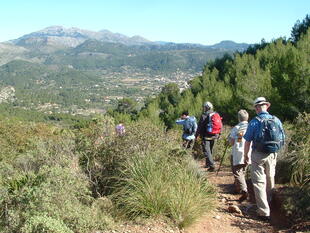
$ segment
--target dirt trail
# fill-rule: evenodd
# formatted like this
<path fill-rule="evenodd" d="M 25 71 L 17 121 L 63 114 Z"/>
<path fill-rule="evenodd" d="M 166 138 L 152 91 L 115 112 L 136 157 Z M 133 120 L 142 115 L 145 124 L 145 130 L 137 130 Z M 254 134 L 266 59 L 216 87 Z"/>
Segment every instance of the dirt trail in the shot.
<path fill-rule="evenodd" d="M 249 200 L 245 201 L 241 204 L 237 201 L 240 195 L 234 193 L 233 177 L 230 168 L 226 167 L 221 169 L 217 176 L 215 172 L 208 172 L 203 168 L 201 163 L 201 168 L 206 172 L 210 182 L 216 186 L 218 190 L 218 207 L 206 216 L 203 217 L 185 231 L 185 233 L 229 233 L 246 232 L 253 233 L 285 232 L 289 232 L 286 227 L 282 219 L 277 215 L 276 211 L 272 211 L 276 215 L 271 215 L 272 219 L 271 223 L 268 223 L 260 221 L 256 218 L 256 208 L 254 199 L 253 190 L 249 187 L 250 196 Z M 241 211 L 241 213 L 230 213 L 228 209 L 230 205 L 237 206 Z"/>
<path fill-rule="evenodd" d="M 200 168 L 208 177 L 210 182 L 217 187 L 218 191 L 217 200 L 217 206 L 215 209 L 198 219 L 196 223 L 185 229 L 178 229 L 177 227 L 169 225 L 160 220 L 156 220 L 144 223 L 130 223 L 122 225 L 117 229 L 101 232 L 99 233 L 237 233 L 241 232 L 248 233 L 294 233 L 297 231 L 290 231 L 287 226 L 285 226 L 286 221 L 280 217 L 277 207 L 273 208 L 271 212 L 272 222 L 268 223 L 260 221 L 256 218 L 256 209 L 253 191 L 250 185 L 248 187 L 250 195 L 249 200 L 245 201 L 241 204 L 238 201 L 240 195 L 234 193 L 233 177 L 229 167 L 222 168 L 218 175 L 214 172 L 207 172 L 205 168 L 204 169 L 202 161 L 200 164 Z M 238 207 L 241 213 L 229 213 L 228 208 L 231 204 Z"/>

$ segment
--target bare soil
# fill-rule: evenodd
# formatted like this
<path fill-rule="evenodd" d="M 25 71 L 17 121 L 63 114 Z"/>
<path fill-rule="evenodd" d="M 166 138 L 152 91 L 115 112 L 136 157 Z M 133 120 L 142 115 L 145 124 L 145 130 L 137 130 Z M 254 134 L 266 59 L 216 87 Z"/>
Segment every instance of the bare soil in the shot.
<path fill-rule="evenodd" d="M 206 172 L 210 182 L 216 186 L 218 190 L 218 207 L 206 216 L 203 217 L 185 231 L 185 233 L 229 233 L 246 232 L 250 233 L 289 232 L 293 232 L 288 229 L 289 226 L 284 216 L 281 215 L 277 208 L 271 208 L 271 223 L 261 221 L 257 218 L 256 211 L 255 199 L 251 182 L 248 182 L 249 193 L 250 195 L 247 201 L 240 203 L 238 201 L 240 194 L 235 194 L 234 181 L 231 171 L 229 167 L 225 167 L 220 170 L 218 174 L 215 172 Z M 228 207 L 233 205 L 242 212 L 236 213 L 238 212 L 231 213 Z"/>
<path fill-rule="evenodd" d="M 119 229 L 111 230 L 103 233 L 185 233 L 237 233 L 241 232 L 250 233 L 268 233 L 272 232 L 285 233 L 297 232 L 298 231 L 289 230 L 289 223 L 281 213 L 277 205 L 273 204 L 271 211 L 271 222 L 263 222 L 258 219 L 257 220 L 256 211 L 255 199 L 250 181 L 248 186 L 250 195 L 247 201 L 240 203 L 238 201 L 240 194 L 234 194 L 233 177 L 229 167 L 222 168 L 219 172 L 207 172 L 205 168 L 203 168 L 203 162 L 200 162 L 200 168 L 208 177 L 210 182 L 216 186 L 218 191 L 217 198 L 217 207 L 206 215 L 197 220 L 194 224 L 187 228 L 182 230 L 163 222 L 159 220 L 153 220 L 149 222 L 141 224 L 134 224 L 130 223 L 122 225 Z M 229 211 L 229 206 L 233 206 L 237 207 L 240 211 L 239 213 Z"/>

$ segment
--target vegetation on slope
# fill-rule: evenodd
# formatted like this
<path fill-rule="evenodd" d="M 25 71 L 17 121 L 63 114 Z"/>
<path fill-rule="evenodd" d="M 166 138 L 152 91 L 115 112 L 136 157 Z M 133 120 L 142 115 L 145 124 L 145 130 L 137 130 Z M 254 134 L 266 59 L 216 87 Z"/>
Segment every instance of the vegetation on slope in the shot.
<path fill-rule="evenodd" d="M 147 121 L 139 121 L 128 126 L 126 135 L 120 138 L 114 135 L 114 120 L 109 117 L 93 119 L 83 128 L 73 130 L 44 123 L 31 123 L 9 119 L 1 119 L 0 152 L 1 169 L 0 192 L 0 208 L 1 212 L 0 225 L 4 232 L 21 232 L 25 233 L 36 232 L 87 232 L 106 229 L 114 225 L 117 218 L 128 218 L 161 216 L 169 218 L 181 227 L 188 225 L 208 209 L 205 206 L 212 206 L 214 191 L 199 172 L 189 155 L 180 148 L 176 135 L 168 135 L 160 128 Z M 159 167 L 165 176 L 157 176 Z M 204 203 L 204 208 L 201 208 L 200 202 Z"/>
<path fill-rule="evenodd" d="M 236 122 L 235 116 L 238 108 L 246 108 L 253 114 L 251 101 L 258 96 L 266 96 L 272 103 L 271 112 L 281 118 L 294 124 L 293 128 L 286 128 L 290 133 L 290 140 L 284 160 L 289 161 L 287 172 L 276 174 L 290 180 L 293 193 L 298 193 L 298 199 L 288 198 L 284 207 L 291 218 L 300 221 L 309 220 L 309 147 L 309 83 L 310 75 L 309 20 L 305 20 L 302 24 L 297 24 L 294 30 L 307 25 L 308 31 L 303 30 L 292 42 L 280 39 L 268 44 L 251 48 L 248 52 L 237 54 L 233 57 L 224 57 L 206 65 L 202 75 L 191 81 L 191 88 L 181 93 L 175 84 L 166 85 L 156 99 L 150 99 L 141 111 L 137 111 L 135 103 L 126 99 L 118 105 L 116 111 L 111 113 L 115 118 L 109 116 L 97 117 L 91 120 L 52 115 L 47 119 L 61 122 L 63 119 L 73 127 L 63 124 L 34 123 L 28 119 L 32 116 L 39 121 L 47 120 L 43 115 L 29 115 L 23 120 L 23 114 L 27 115 L 29 111 L 17 111 L 4 105 L 0 114 L 0 228 L 5 233 L 23 233 L 52 232 L 56 233 L 87 232 L 106 229 L 112 226 L 117 219 L 135 219 L 139 217 L 166 217 L 181 227 L 189 225 L 213 205 L 214 191 L 200 172 L 190 155 L 180 147 L 179 135 L 173 130 L 165 131 L 175 127 L 174 121 L 183 110 L 190 110 L 192 115 L 199 116 L 203 101 L 208 100 L 214 103 L 216 110 L 222 114 L 226 122 Z M 119 137 L 114 134 L 114 123 L 121 119 L 128 121 L 126 135 Z M 21 84 L 27 86 L 23 79 L 24 75 L 31 77 L 29 73 L 22 74 L 16 73 Z M 15 65 L 1 66 L 4 73 Z M 17 114 L 14 119 L 8 113 Z M 43 67 L 37 66 L 34 71 L 39 70 Z M 28 63 L 20 62 L 27 67 Z"/>
<path fill-rule="evenodd" d="M 265 96 L 272 104 L 270 109 L 271 113 L 276 115 L 281 119 L 291 121 L 297 117 L 300 112 L 310 112 L 310 106 L 310 29 L 304 34 L 300 35 L 300 39 L 294 43 L 289 40 L 279 39 L 267 44 L 264 42 L 263 47 L 257 46 L 254 54 L 252 48 L 243 53 L 236 53 L 234 57 L 226 56 L 209 63 L 205 67 L 201 76 L 194 78 L 190 83 L 190 88 L 180 93 L 178 87 L 174 84 L 169 84 L 164 87 L 161 92 L 155 99 L 148 101 L 141 113 L 144 116 L 154 116 L 155 112 L 160 112 L 159 117 L 169 129 L 175 126 L 174 121 L 180 114 L 183 110 L 189 110 L 190 114 L 199 117 L 201 110 L 202 103 L 207 100 L 212 102 L 216 110 L 222 114 L 224 122 L 229 123 L 237 122 L 236 113 L 239 109 L 246 109 L 253 115 L 252 101 L 258 96 Z M 148 106 L 157 106 L 151 108 Z"/>

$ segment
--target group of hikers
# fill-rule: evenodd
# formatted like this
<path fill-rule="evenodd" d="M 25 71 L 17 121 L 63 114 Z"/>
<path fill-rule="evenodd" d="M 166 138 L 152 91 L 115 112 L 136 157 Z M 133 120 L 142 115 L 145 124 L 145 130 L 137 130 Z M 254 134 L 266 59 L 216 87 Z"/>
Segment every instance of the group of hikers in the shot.
<path fill-rule="evenodd" d="M 251 178 L 253 185 L 256 201 L 258 218 L 263 221 L 270 221 L 270 212 L 271 192 L 274 187 L 274 180 L 277 157 L 277 153 L 284 143 L 285 135 L 281 121 L 276 117 L 268 113 L 268 110 L 271 105 L 264 97 L 258 97 L 253 103 L 257 116 L 248 122 L 249 115 L 247 111 L 242 109 L 238 113 L 238 119 L 239 123 L 232 128 L 226 142 L 227 144 L 232 146 L 231 164 L 237 192 L 241 194 L 239 202 L 245 201 L 248 197 L 248 193 L 246 181 L 246 167 L 251 164 Z M 187 149 L 192 149 L 197 138 L 202 138 L 202 150 L 205 157 L 205 168 L 210 172 L 215 171 L 215 165 L 212 154 L 215 142 L 220 136 L 222 128 L 222 121 L 220 115 L 213 110 L 213 104 L 208 101 L 204 103 L 203 112 L 197 125 L 196 118 L 189 115 L 188 111 L 184 111 L 181 115 L 180 119 L 176 120 L 176 124 L 183 125 L 183 146 Z"/>

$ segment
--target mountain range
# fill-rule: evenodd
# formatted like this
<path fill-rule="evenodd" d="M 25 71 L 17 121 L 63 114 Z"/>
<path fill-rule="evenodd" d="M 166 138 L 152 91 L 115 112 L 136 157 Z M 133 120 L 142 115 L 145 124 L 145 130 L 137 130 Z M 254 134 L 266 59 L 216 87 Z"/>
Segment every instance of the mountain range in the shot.
<path fill-rule="evenodd" d="M 55 46 L 55 48 L 64 47 L 75 47 L 80 44 L 88 40 L 96 40 L 104 42 L 119 43 L 127 45 L 156 45 L 160 46 L 170 44 L 174 44 L 176 43 L 160 41 L 162 42 L 153 42 L 142 37 L 137 35 L 132 37 L 127 36 L 119 33 L 114 33 L 110 31 L 105 29 L 97 32 L 93 31 L 76 28 L 65 28 L 61 26 L 52 26 L 41 30 L 27 34 L 19 38 L 10 40 L 8 42 L 18 46 L 27 47 L 31 48 L 32 47 L 38 48 L 39 47 L 45 45 Z M 235 49 L 242 50 L 246 49 L 249 45 L 245 43 L 236 43 L 232 41 L 223 41 L 217 44 L 208 46 L 197 44 L 186 44 L 195 47 L 203 47 L 223 49 Z"/>
<path fill-rule="evenodd" d="M 77 28 L 66 28 L 59 26 L 52 26 L 39 31 L 27 34 L 17 39 L 11 40 L 13 44 L 26 47 L 40 45 L 54 45 L 57 47 L 74 47 L 84 42 L 89 39 L 107 42 L 118 43 L 129 45 L 141 44 L 146 43 L 151 42 L 139 36 L 128 37 L 122 34 L 118 33 L 113 33 L 107 30 L 102 30 L 98 32 L 90 31 Z"/>
<path fill-rule="evenodd" d="M 107 30 L 96 32 L 75 28 L 66 28 L 58 26 L 52 26 L 0 44 L 0 87 L 12 86 L 15 90 L 16 98 L 13 98 L 16 105 L 26 107 L 35 107 L 47 103 L 55 103 L 59 108 L 68 109 L 74 106 L 102 107 L 108 104 L 113 104 L 118 99 L 125 96 L 134 98 L 138 100 L 158 92 L 163 85 L 170 82 L 175 82 L 181 87 L 185 87 L 188 80 L 194 76 L 199 75 L 206 63 L 227 54 L 232 54 L 236 51 L 243 51 L 248 48 L 248 44 L 225 41 L 209 46 L 199 44 L 164 42 L 152 42 L 140 36 L 129 37 L 118 33 L 113 33 Z"/>

